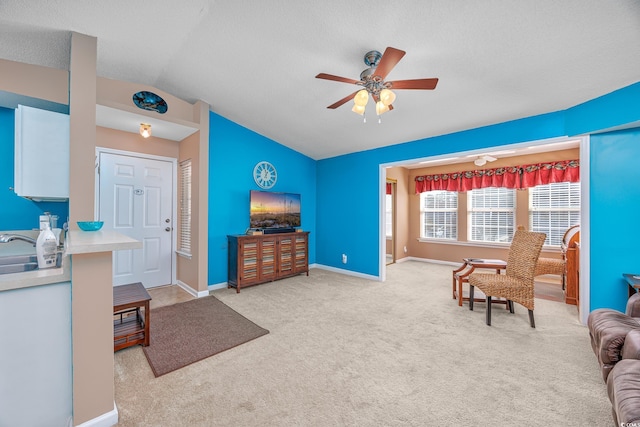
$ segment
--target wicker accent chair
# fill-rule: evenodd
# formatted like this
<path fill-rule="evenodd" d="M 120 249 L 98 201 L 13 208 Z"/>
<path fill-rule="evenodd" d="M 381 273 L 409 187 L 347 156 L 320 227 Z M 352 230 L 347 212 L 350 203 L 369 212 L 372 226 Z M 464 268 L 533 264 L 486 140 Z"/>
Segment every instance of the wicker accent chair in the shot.
<path fill-rule="evenodd" d="M 491 299 L 495 297 L 506 298 L 510 313 L 514 312 L 513 302 L 517 302 L 527 308 L 529 312 L 530 327 L 535 328 L 533 312 L 534 306 L 534 276 L 538 259 L 547 234 L 527 231 L 518 229 L 515 233 L 510 247 L 507 261 L 506 274 L 502 275 L 482 273 L 472 273 L 469 277 L 470 292 L 469 299 L 469 309 L 473 310 L 474 287 L 478 287 L 486 296 L 486 324 L 491 326 Z"/>
<path fill-rule="evenodd" d="M 534 275 L 535 277 L 548 274 L 555 275 L 560 275 L 562 279 L 562 288 L 564 291 L 565 287 L 566 261 L 564 259 L 546 258 L 539 258 Z"/>

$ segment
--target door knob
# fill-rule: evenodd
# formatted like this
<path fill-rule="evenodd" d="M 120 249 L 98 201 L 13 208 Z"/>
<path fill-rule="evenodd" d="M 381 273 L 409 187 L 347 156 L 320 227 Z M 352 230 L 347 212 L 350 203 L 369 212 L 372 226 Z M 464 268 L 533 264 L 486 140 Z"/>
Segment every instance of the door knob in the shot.
<path fill-rule="evenodd" d="M 170 227 L 166 227 L 165 230 L 165 231 L 170 232 L 171 230 L 171 228 Z"/>

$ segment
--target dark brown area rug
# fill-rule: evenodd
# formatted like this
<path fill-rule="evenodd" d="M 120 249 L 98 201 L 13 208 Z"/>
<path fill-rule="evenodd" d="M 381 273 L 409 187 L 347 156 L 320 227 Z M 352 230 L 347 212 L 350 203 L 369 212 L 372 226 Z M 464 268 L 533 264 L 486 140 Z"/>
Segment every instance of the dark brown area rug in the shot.
<path fill-rule="evenodd" d="M 208 296 L 190 301 L 161 307 L 150 310 L 150 345 L 143 350 L 155 376 L 160 376 L 239 345 L 269 333 L 269 331 L 257 325 L 212 296 Z"/>

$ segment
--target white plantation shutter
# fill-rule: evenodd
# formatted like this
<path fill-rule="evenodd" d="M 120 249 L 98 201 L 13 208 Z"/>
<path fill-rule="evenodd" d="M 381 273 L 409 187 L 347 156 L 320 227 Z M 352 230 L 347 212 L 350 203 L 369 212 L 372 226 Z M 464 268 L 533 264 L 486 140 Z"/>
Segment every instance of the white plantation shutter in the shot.
<path fill-rule="evenodd" d="M 516 203 L 515 190 L 504 188 L 489 187 L 487 188 L 472 190 L 468 192 L 468 240 L 482 242 L 501 242 L 506 243 L 511 242 L 515 229 L 515 209 Z"/>
<path fill-rule="evenodd" d="M 569 227 L 579 223 L 580 213 L 580 183 L 563 182 L 537 186 L 530 189 L 529 204 L 529 228 L 533 231 L 542 232 L 547 234 L 545 245 L 555 246 L 560 247 L 563 235 Z"/>
<path fill-rule="evenodd" d="M 457 240 L 457 223 L 458 193 L 454 192 L 438 190 L 420 193 L 421 219 L 421 237 L 435 239 Z"/>
<path fill-rule="evenodd" d="M 178 251 L 188 255 L 192 254 L 191 253 L 191 187 L 192 179 L 191 160 L 186 160 L 180 163 L 180 203 L 179 240 Z"/>
<path fill-rule="evenodd" d="M 393 224 L 392 219 L 393 215 L 392 210 L 393 196 L 390 194 L 386 194 L 385 208 L 386 212 L 385 211 L 386 216 L 385 221 L 386 227 L 386 237 L 388 238 L 392 237 L 392 230 Z"/>

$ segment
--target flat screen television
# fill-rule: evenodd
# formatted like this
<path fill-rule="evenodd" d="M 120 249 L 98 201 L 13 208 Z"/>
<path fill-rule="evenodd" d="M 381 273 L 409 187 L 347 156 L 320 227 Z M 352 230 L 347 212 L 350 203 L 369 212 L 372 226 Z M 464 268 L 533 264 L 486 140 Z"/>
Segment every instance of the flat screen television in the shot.
<path fill-rule="evenodd" d="M 261 229 L 267 232 L 273 232 L 293 230 L 297 227 L 301 227 L 301 194 L 250 190 L 250 229 Z"/>

